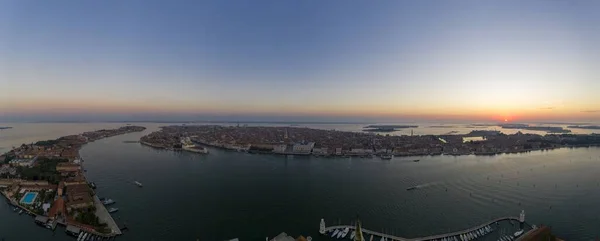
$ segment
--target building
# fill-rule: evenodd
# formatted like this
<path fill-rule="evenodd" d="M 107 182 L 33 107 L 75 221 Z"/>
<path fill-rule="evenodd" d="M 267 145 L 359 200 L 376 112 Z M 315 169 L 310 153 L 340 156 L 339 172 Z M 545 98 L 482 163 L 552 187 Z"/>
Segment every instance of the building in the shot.
<path fill-rule="evenodd" d="M 273 148 L 273 152 L 276 153 L 286 153 L 287 147 L 287 145 L 283 144 L 279 144 L 281 145 L 274 145 Z"/>
<path fill-rule="evenodd" d="M 56 199 L 50 208 L 48 212 L 48 217 L 52 219 L 62 216 L 65 214 L 65 202 L 63 198 L 62 197 L 58 197 L 60 198 Z"/>
<path fill-rule="evenodd" d="M 62 162 L 64 163 L 58 163 L 56 167 L 56 170 L 59 172 L 76 172 L 80 170 L 80 165 L 72 163 Z"/>
<path fill-rule="evenodd" d="M 310 154 L 315 144 L 314 142 L 308 142 L 310 143 L 302 144 L 294 144 L 292 150 L 293 148 L 293 153 Z"/>
<path fill-rule="evenodd" d="M 312 153 L 316 155 L 327 155 L 328 153 L 328 148 L 326 147 L 322 147 L 320 148 L 313 148 L 313 149 Z"/>
<path fill-rule="evenodd" d="M 92 198 L 89 196 L 85 196 L 84 198 L 77 200 L 68 202 L 66 205 L 68 211 L 70 212 L 75 209 L 79 209 L 86 208 L 94 206 L 94 204 Z"/>
<path fill-rule="evenodd" d="M 59 183 L 57 189 L 57 194 L 60 198 L 63 194 L 63 192 L 65 187 L 65 183 L 62 181 L 60 182 Z"/>

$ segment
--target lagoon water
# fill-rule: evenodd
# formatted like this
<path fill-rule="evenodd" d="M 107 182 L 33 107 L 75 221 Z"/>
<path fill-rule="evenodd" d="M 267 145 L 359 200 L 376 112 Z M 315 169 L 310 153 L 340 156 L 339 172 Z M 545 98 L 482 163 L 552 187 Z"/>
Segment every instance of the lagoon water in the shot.
<path fill-rule="evenodd" d="M 417 237 L 467 228 L 495 217 L 506 216 L 518 216 L 520 210 L 525 210 L 527 223 L 550 225 L 558 236 L 566 240 L 591 240 L 600 235 L 600 148 L 563 149 L 497 156 L 419 157 L 420 162 L 413 162 L 411 158 L 395 158 L 391 161 L 363 158 L 343 158 L 289 157 L 269 155 L 256 155 L 211 149 L 209 155 L 157 150 L 135 143 L 125 143 L 157 129 L 161 124 L 141 123 L 147 130 L 141 133 L 133 133 L 100 140 L 86 145 L 79 152 L 85 160 L 86 177 L 98 185 L 98 196 L 112 198 L 120 210 L 114 216 L 118 222 L 125 223 L 131 229 L 117 240 L 224 240 L 238 237 L 242 240 L 263 240 L 284 231 L 293 236 L 311 236 L 316 240 L 330 240 L 318 235 L 319 219 L 324 218 L 328 224 L 349 223 L 359 214 L 365 228 L 406 237 Z M 13 129 L 0 131 L 0 147 L 6 152 L 13 145 L 99 129 L 118 127 L 120 123 L 38 124 L 21 124 Z M 66 236 L 62 227 L 53 232 L 36 226 L 30 216 L 16 214 L 3 201 L 0 207 L 0 237 L 7 241 L 48 240 L 76 240 Z M 406 187 L 421 185 L 420 189 L 407 192 Z M 135 180 L 144 183 L 144 188 L 136 187 Z"/>

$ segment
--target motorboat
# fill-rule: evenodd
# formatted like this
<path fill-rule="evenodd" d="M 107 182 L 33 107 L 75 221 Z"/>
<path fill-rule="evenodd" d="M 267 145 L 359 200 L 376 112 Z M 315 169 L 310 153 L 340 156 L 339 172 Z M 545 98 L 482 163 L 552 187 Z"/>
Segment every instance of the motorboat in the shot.
<path fill-rule="evenodd" d="M 348 232 L 349 232 L 349 228 L 347 228 L 349 227 L 345 228 L 343 232 L 341 234 L 340 233 L 338 238 L 345 238 L 343 237 L 347 236 Z"/>
<path fill-rule="evenodd" d="M 105 205 L 105 206 L 110 205 L 115 203 L 115 201 L 109 198 L 110 199 L 106 199 L 101 202 Z"/>
<path fill-rule="evenodd" d="M 521 236 L 519 235 L 523 234 L 524 230 L 520 230 L 514 233 L 515 238 L 516 237 Z"/>

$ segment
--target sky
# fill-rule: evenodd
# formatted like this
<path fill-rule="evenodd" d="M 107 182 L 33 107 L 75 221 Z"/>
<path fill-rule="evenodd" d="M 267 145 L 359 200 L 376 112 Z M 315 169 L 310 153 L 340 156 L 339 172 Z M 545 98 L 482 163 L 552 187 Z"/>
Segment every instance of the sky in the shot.
<path fill-rule="evenodd" d="M 285 0 L 119 1 L 38 1 L 0 0 L 0 121 L 89 120 L 233 120 L 310 121 L 413 121 L 418 120 L 505 121 L 600 121 L 600 9 L 600 1 L 590 0 L 499 1 L 477 0 L 436 1 L 432 0 L 407 1 Z"/>

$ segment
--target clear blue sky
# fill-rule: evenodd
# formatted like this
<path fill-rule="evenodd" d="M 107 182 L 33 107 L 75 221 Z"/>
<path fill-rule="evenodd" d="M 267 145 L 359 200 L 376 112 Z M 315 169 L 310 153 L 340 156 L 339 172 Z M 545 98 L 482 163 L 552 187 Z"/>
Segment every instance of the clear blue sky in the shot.
<path fill-rule="evenodd" d="M 600 1 L 344 1 L 340 0 L 276 1 L 16 1 L 0 1 L 0 75 L 3 92 L 0 98 L 0 120 L 91 119 L 217 119 L 221 118 L 331 120 L 397 120 L 439 118 L 456 119 L 565 119 L 598 120 L 600 116 Z"/>

